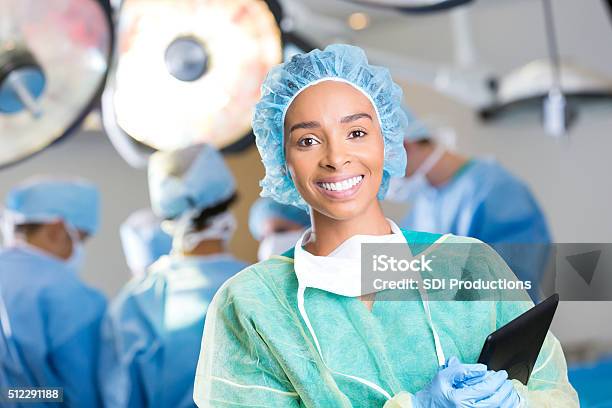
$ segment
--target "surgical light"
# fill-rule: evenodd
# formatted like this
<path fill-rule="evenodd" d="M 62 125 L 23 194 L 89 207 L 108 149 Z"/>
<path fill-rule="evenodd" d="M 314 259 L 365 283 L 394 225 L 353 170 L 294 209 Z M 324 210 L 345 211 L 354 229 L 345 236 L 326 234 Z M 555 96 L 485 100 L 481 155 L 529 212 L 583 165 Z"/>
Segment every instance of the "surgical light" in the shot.
<path fill-rule="evenodd" d="M 236 145 L 249 133 L 253 107 L 259 98 L 261 83 L 271 67 L 282 61 L 283 51 L 278 12 L 280 8 L 275 1 L 253 0 L 123 0 L 118 11 L 116 61 L 102 104 L 103 122 L 106 130 L 116 147 L 116 139 L 132 138 L 131 144 L 154 150 L 169 150 L 205 142 L 222 149 Z"/>
<path fill-rule="evenodd" d="M 67 135 L 76 128 L 95 102 L 102 88 L 110 63 L 113 35 L 109 6 L 106 2 L 91 0 L 0 0 L 0 168 L 31 156 Z"/>

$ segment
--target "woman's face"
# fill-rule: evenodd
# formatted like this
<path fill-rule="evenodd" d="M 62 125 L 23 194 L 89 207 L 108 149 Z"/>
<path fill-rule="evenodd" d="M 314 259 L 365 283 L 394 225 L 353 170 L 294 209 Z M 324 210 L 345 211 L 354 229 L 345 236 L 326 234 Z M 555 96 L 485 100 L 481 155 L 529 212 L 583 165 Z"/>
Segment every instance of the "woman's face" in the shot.
<path fill-rule="evenodd" d="M 348 84 L 330 80 L 311 86 L 298 95 L 288 109 L 285 120 L 285 153 L 288 169 L 297 189 L 305 201 L 316 211 L 334 219 L 343 220 L 362 213 L 377 200 L 376 196 L 381 183 L 384 163 L 384 142 L 374 107 L 363 93 Z"/>

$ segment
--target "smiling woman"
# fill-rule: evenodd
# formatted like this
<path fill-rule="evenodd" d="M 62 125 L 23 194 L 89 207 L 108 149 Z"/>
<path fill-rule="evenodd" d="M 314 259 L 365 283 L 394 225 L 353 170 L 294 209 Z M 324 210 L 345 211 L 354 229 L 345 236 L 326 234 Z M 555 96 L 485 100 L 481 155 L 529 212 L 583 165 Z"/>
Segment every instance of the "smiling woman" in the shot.
<path fill-rule="evenodd" d="M 285 136 L 285 153 L 288 170 L 298 192 L 313 210 L 312 214 L 316 224 L 320 214 L 335 221 L 334 225 L 349 219 L 353 226 L 357 214 L 361 214 L 373 224 L 387 226 L 376 196 L 381 186 L 384 163 L 384 142 L 375 108 L 363 92 L 343 82 L 329 80 L 319 83 L 301 92 L 288 109 L 285 121 L 285 129 L 290 129 Z M 388 233 L 388 229 L 380 232 Z M 363 225 L 361 231 L 366 231 Z"/>
<path fill-rule="evenodd" d="M 526 291 L 520 291 L 517 302 L 501 301 L 501 292 L 487 299 L 480 293 L 469 293 L 470 299 L 490 301 L 464 301 L 458 291 L 443 301 L 429 302 L 429 293 L 423 289 L 413 290 L 409 301 L 385 301 L 385 291 L 361 285 L 361 245 L 367 243 L 401 243 L 412 260 L 425 252 L 441 264 L 430 273 L 437 278 L 517 279 L 493 249 L 475 239 L 402 230 L 384 216 L 380 203 L 387 191 L 390 177 L 404 175 L 406 159 L 402 143 L 407 119 L 400 106 L 402 93 L 385 68 L 370 65 L 361 49 L 346 45 L 336 45 L 299 55 L 271 70 L 262 88 L 262 96 L 252 121 L 257 145 L 266 169 L 261 195 L 308 210 L 313 224 L 298 240 L 292 250 L 246 268 L 220 288 L 209 307 L 193 394 L 198 407 L 392 407 L 439 408 L 453 406 L 481 408 L 531 406 L 578 407 L 576 393 L 568 382 L 564 355 L 556 338 L 549 332 L 528 385 L 509 380 L 505 371 L 487 371 L 486 366 L 475 364 L 485 337 L 532 306 Z"/>

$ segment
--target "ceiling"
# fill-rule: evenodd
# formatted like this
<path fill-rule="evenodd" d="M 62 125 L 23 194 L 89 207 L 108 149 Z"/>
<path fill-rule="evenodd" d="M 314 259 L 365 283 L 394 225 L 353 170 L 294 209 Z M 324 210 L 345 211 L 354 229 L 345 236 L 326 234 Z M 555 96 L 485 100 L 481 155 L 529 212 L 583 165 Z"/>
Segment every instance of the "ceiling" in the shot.
<path fill-rule="evenodd" d="M 436 62 L 452 62 L 454 53 L 450 11 L 419 15 L 409 15 L 394 11 L 364 7 L 345 0 L 281 0 L 286 10 L 296 21 L 297 32 L 321 45 L 340 41 L 378 48 L 399 54 L 422 58 Z M 475 44 L 481 63 L 504 73 L 534 59 L 546 57 L 547 53 L 543 25 L 542 4 L 541 0 L 478 0 L 466 7 Z M 562 54 L 601 72 L 612 74 L 612 26 L 609 14 L 603 0 L 555 0 L 553 3 L 557 33 Z M 370 18 L 370 26 L 363 31 L 352 31 L 346 21 L 350 14 L 357 11 L 366 12 Z"/>

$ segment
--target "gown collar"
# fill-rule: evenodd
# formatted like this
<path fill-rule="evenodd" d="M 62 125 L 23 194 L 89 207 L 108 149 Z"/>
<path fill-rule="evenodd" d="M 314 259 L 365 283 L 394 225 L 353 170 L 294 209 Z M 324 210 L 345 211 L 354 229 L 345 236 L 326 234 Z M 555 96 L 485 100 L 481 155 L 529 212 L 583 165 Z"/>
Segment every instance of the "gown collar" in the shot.
<path fill-rule="evenodd" d="M 307 229 L 295 245 L 294 260 L 294 268 L 298 281 L 301 286 L 320 289 L 329 292 L 344 296 L 354 297 L 363 295 L 361 288 L 361 244 L 368 243 L 406 243 L 406 239 L 398 226 L 392 221 L 387 219 L 392 231 L 389 235 L 354 235 L 346 240 L 336 248 L 327 256 L 320 256 L 314 255 L 305 250 L 302 245 L 310 236 L 311 228 Z"/>

